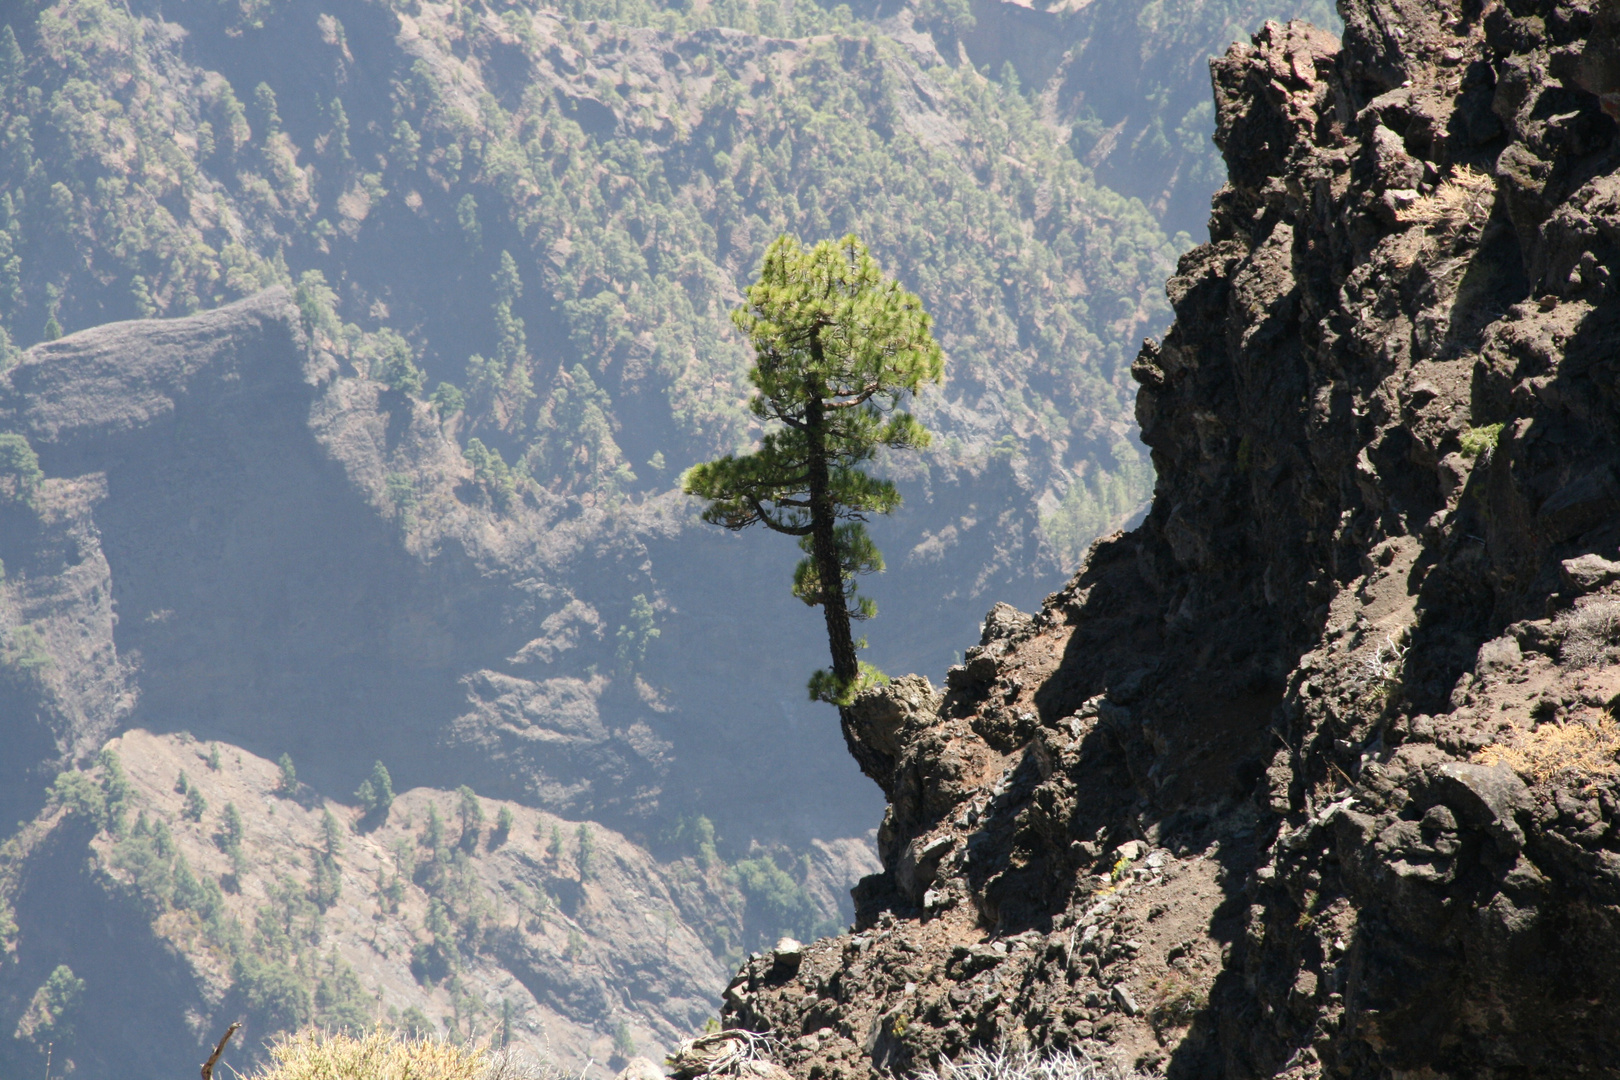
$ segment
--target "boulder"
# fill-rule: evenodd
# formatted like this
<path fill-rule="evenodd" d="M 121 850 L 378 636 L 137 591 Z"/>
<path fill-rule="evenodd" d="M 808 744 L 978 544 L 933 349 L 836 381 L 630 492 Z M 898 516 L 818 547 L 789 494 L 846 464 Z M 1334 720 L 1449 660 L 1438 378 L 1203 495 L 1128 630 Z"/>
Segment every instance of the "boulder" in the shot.
<path fill-rule="evenodd" d="M 1620 562 L 1612 561 L 1594 553 L 1590 553 L 1562 561 L 1560 565 L 1562 579 L 1567 587 L 1581 593 L 1592 592 L 1620 579 Z"/>
<path fill-rule="evenodd" d="M 1452 810 L 1463 825 L 1487 834 L 1505 856 L 1516 856 L 1524 844 L 1524 833 L 1516 819 L 1516 814 L 1531 810 L 1531 799 L 1525 784 L 1510 768 L 1454 761 L 1440 765 L 1435 778 L 1435 787 L 1442 801 Z"/>
<path fill-rule="evenodd" d="M 616 1080 L 665 1080 L 664 1074 L 652 1060 L 642 1056 L 638 1056 L 631 1059 L 628 1063 L 617 1075 Z"/>
<path fill-rule="evenodd" d="M 1521 663 L 1523 658 L 1518 641 L 1513 636 L 1505 636 L 1483 643 L 1477 653 L 1475 668 L 1476 675 L 1511 669 Z"/>

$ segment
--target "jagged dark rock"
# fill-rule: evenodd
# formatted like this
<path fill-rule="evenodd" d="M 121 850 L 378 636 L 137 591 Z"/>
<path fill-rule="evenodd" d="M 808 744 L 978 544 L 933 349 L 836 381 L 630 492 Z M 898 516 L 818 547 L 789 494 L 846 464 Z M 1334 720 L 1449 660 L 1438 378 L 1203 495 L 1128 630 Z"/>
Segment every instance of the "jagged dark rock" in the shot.
<path fill-rule="evenodd" d="M 762 957 L 748 963 L 727 993 L 726 1022 L 776 1034 L 793 1073 L 818 1080 L 916 1068 L 1000 1040 L 1082 1050 L 1155 1075 L 1210 1077 L 1601 1075 L 1620 1054 L 1620 814 L 1616 675 L 1620 333 L 1614 276 L 1620 266 L 1615 5 L 1523 0 L 1493 5 L 1344 0 L 1344 42 L 1305 24 L 1271 25 L 1212 65 L 1220 141 L 1231 178 L 1214 200 L 1209 243 L 1185 255 L 1168 287 L 1178 322 L 1137 358 L 1138 417 L 1160 479 L 1144 525 L 1096 544 L 1074 580 L 1027 619 L 997 608 L 930 716 L 903 682 L 861 700 L 864 761 L 891 801 L 879 839 L 885 871 L 857 889 L 859 932 L 809 945 L 791 978 Z"/>

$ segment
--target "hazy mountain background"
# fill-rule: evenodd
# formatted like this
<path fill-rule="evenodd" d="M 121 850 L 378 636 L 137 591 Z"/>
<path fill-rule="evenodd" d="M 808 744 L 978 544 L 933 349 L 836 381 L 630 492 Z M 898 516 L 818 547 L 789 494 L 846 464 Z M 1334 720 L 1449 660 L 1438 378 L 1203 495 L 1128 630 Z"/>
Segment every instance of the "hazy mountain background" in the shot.
<path fill-rule="evenodd" d="M 830 9 L 811 3 L 430 3 L 369 0 L 0 4 L 0 429 L 26 437 L 43 479 L 10 482 L 0 516 L 5 677 L 0 692 L 0 820 L 20 822 L 1 863 L 0 1060 L 35 1069 L 52 1043 L 91 1076 L 133 1059 L 154 1076 L 189 1057 L 226 1014 L 249 1013 L 253 1042 L 292 1022 L 385 1020 L 548 1041 L 575 1065 L 663 1045 L 696 1025 L 744 948 L 835 924 L 883 806 L 802 684 L 825 657 L 817 618 L 788 595 L 791 544 L 703 527 L 674 486 L 685 467 L 750 441 L 745 350 L 727 320 L 767 243 L 785 229 L 811 240 L 855 230 L 936 316 L 948 384 L 916 404 L 937 437 L 928 455 L 888 463 L 908 502 L 873 531 L 888 556 L 869 657 L 887 671 L 941 674 L 994 599 L 1034 605 L 1097 535 L 1126 523 L 1147 500 L 1152 476 L 1132 433 L 1127 369 L 1139 340 L 1167 320 L 1161 285 L 1219 184 L 1205 59 L 1270 16 L 1330 17 L 1321 4 L 1094 2 L 1046 10 L 984 0 Z M 410 819 L 363 820 L 353 792 L 381 759 Z M 490 820 L 427 836 L 426 806 L 449 821 L 468 784 Z M 125 319 L 174 320 L 255 296 L 215 317 L 59 336 Z M 105 941 L 72 934 L 68 914 L 118 929 Z M 131 990 L 152 964 L 169 974 L 167 995 Z M 271 762 L 287 754 L 299 783 L 278 792 Z M 242 844 L 220 832 L 226 802 L 245 820 Z M 498 803 L 519 819 L 495 844 Z M 351 839 L 333 850 L 323 812 Z"/>

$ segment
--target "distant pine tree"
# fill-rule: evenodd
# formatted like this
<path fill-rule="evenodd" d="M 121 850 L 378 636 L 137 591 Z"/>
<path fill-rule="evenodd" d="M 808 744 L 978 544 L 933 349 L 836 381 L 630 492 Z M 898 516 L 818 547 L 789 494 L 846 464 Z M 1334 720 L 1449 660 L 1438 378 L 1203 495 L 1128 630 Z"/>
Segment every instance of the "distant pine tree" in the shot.
<path fill-rule="evenodd" d="M 279 776 L 278 785 L 276 789 L 277 793 L 286 796 L 291 796 L 297 793 L 299 786 L 295 767 L 289 753 L 283 753 L 278 760 Z"/>

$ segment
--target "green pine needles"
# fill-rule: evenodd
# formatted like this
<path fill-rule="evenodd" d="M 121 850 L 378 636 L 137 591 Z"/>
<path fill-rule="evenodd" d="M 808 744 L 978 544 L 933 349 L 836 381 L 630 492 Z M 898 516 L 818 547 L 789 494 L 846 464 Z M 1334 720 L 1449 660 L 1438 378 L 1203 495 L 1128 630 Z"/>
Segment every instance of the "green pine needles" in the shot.
<path fill-rule="evenodd" d="M 896 485 L 863 471 L 879 449 L 922 449 L 929 444 L 928 430 L 898 405 L 926 385 L 943 381 L 943 356 L 919 299 L 885 276 L 862 242 L 853 234 L 806 249 L 796 238 L 783 234 L 767 249 L 758 281 L 746 290 L 746 304 L 732 313 L 733 323 L 747 335 L 754 349 L 752 412 L 770 425 L 757 451 L 696 466 L 683 477 L 684 490 L 709 501 L 703 519 L 737 531 L 756 524 L 798 538 L 806 556 L 795 570 L 793 591 L 804 603 L 824 609 L 833 668 L 816 672 L 809 682 L 810 697 L 843 706 L 864 686 L 883 679 L 881 672 L 859 661 L 849 622 L 875 616 L 876 604 L 857 593 L 856 577 L 883 569 L 882 556 L 864 528 L 868 514 L 891 512 L 901 501 Z"/>

